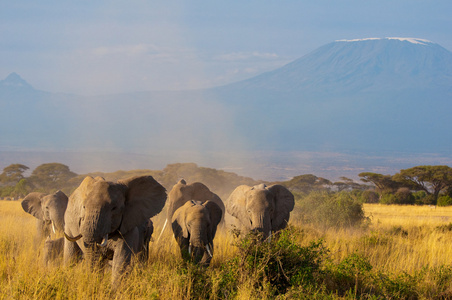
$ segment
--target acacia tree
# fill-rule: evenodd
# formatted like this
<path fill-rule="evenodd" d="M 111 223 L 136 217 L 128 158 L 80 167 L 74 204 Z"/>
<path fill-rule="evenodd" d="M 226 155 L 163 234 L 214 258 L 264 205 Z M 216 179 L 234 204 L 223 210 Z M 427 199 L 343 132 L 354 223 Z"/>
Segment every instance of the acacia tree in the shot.
<path fill-rule="evenodd" d="M 364 172 L 357 175 L 361 177 L 361 181 L 374 184 L 380 194 L 384 192 L 394 192 L 400 187 L 399 183 L 393 180 L 391 175 L 384 175 L 376 173 L 368 172 Z"/>
<path fill-rule="evenodd" d="M 358 182 L 354 182 L 354 180 L 344 176 L 343 176 L 339 178 L 341 181 L 334 182 L 333 185 L 337 188 L 339 192 L 345 190 L 349 189 L 354 190 L 363 190 L 361 191 L 368 190 L 369 188 L 369 186 L 357 183 Z"/>
<path fill-rule="evenodd" d="M 444 165 L 440 165 L 438 166 L 418 166 L 403 170 L 393 176 L 393 179 L 414 190 L 420 191 L 421 190 L 432 196 L 432 204 L 436 204 L 438 196 L 440 192 L 450 190 L 452 187 L 452 168 Z"/>
<path fill-rule="evenodd" d="M 47 163 L 39 166 L 35 169 L 33 171 L 30 178 L 35 185 L 42 188 L 47 190 L 56 189 L 61 189 L 67 185 L 67 181 L 78 175 L 70 170 L 69 167 L 63 164 L 59 163 Z"/>
<path fill-rule="evenodd" d="M 33 187 L 28 181 L 27 179 L 21 179 L 16 185 L 12 193 L 12 196 L 19 197 L 24 197 L 29 193 L 32 191 Z"/>
<path fill-rule="evenodd" d="M 0 174 L 0 181 L 5 184 L 8 185 L 14 185 L 18 183 L 23 179 L 24 179 L 24 177 L 23 173 L 29 169 L 30 168 L 22 164 L 12 164 L 4 168 L 2 174 Z"/>
<path fill-rule="evenodd" d="M 314 190 L 318 190 L 327 189 L 328 186 L 332 185 L 332 182 L 327 179 L 310 174 L 305 174 L 303 175 L 295 176 L 290 180 L 284 183 L 284 187 L 285 186 L 292 191 L 300 192 L 307 194 Z"/>

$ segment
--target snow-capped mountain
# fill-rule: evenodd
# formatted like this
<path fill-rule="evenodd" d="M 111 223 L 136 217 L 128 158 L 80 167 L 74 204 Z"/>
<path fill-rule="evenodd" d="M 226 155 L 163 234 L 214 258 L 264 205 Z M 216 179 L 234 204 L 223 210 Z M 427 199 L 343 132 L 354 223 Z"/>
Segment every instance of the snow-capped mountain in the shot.
<path fill-rule="evenodd" d="M 281 68 L 233 85 L 234 88 L 261 89 L 285 92 L 289 91 L 312 92 L 320 92 L 329 91 L 333 93 L 344 92 L 354 92 L 413 89 L 450 89 L 452 85 L 452 53 L 439 45 L 423 39 L 409 38 L 368 38 L 370 39 L 339 40 L 321 47 Z"/>
<path fill-rule="evenodd" d="M 165 151 L 212 151 L 216 150 L 233 151 L 241 147 L 254 151 L 356 151 L 378 153 L 386 151 L 399 152 L 413 152 L 450 153 L 452 146 L 451 114 L 452 110 L 452 53 L 439 45 L 422 39 L 408 38 L 371 38 L 373 39 L 339 40 L 328 44 L 280 68 L 241 82 L 202 91 L 151 92 L 93 97 L 62 95 L 37 91 L 15 73 L 0 82 L 0 126 L 1 146 L 8 147 L 67 149 L 110 149 L 140 152 Z"/>
<path fill-rule="evenodd" d="M 371 39 L 341 40 L 327 44 L 300 58 L 282 67 L 247 80 L 232 84 L 218 89 L 223 101 L 235 107 L 237 132 L 251 136 L 257 141 L 256 148 L 263 148 L 291 150 L 304 149 L 356 150 L 363 151 L 450 151 L 452 147 L 452 136 L 450 114 L 452 110 L 452 53 L 439 45 L 422 39 L 408 38 L 377 38 Z"/>

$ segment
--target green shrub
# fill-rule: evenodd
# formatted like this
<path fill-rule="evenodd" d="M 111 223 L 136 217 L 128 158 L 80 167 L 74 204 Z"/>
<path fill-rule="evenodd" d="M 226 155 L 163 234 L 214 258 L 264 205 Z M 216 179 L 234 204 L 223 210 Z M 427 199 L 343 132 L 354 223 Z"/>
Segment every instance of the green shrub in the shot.
<path fill-rule="evenodd" d="M 367 191 L 363 191 L 360 197 L 361 197 L 361 202 L 364 203 L 378 203 L 379 201 L 379 195 L 377 192 L 369 190 L 365 190 Z"/>
<path fill-rule="evenodd" d="M 238 252 L 238 257 L 232 259 L 221 266 L 222 278 L 220 284 L 221 295 L 226 295 L 225 290 L 228 289 L 227 295 L 235 295 L 240 284 L 251 283 L 256 290 L 269 290 L 274 295 L 278 295 L 286 293 L 289 288 L 296 286 L 309 286 L 316 285 L 322 273 L 321 265 L 326 256 L 328 251 L 323 245 L 323 240 L 311 242 L 307 247 L 298 246 L 295 240 L 299 234 L 294 228 L 290 227 L 282 231 L 270 241 L 261 242 L 259 234 L 248 234 L 237 242 Z"/>
<path fill-rule="evenodd" d="M 426 204 L 424 202 L 424 199 L 427 195 L 428 194 L 424 191 L 416 191 L 412 193 L 415 199 L 415 204 L 420 205 Z"/>
<path fill-rule="evenodd" d="M 403 187 L 401 188 L 399 188 L 395 194 L 395 204 L 411 204 L 411 205 L 415 203 L 415 198 L 411 192 L 409 188 Z"/>
<path fill-rule="evenodd" d="M 345 191 L 337 193 L 317 192 L 310 193 L 307 197 L 300 199 L 297 203 L 303 222 L 316 225 L 325 229 L 333 227 L 347 227 L 359 225 L 368 220 L 365 216 L 362 204 L 355 196 Z"/>
<path fill-rule="evenodd" d="M 382 204 L 415 204 L 416 199 L 415 197 L 408 188 L 399 188 L 395 193 L 389 192 L 387 192 L 383 193 L 381 197 L 379 202 Z"/>
<path fill-rule="evenodd" d="M 452 205 L 452 197 L 448 195 L 442 195 L 444 196 L 440 196 L 437 201 L 437 205 L 440 206 L 448 206 Z"/>
<path fill-rule="evenodd" d="M 396 198 L 394 194 L 390 193 L 383 193 L 380 198 L 380 201 L 378 201 L 382 204 L 395 204 L 396 202 Z"/>
<path fill-rule="evenodd" d="M 330 285 L 330 289 L 342 295 L 353 292 L 354 296 L 364 294 L 367 285 L 371 276 L 372 266 L 369 262 L 368 259 L 356 253 L 353 253 L 347 257 L 338 264 L 330 264 L 328 269 L 330 278 L 329 281 Z"/>

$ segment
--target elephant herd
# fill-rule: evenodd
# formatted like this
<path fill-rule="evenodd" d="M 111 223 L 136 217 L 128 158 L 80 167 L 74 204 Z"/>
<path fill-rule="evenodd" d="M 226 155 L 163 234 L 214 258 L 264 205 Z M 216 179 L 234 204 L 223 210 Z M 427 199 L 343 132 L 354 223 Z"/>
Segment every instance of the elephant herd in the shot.
<path fill-rule="evenodd" d="M 167 206 L 166 220 L 157 242 L 159 242 L 169 222 L 183 259 L 208 266 L 213 256 L 214 247 L 213 241 L 220 223 L 227 228 L 235 228 L 245 233 L 252 231 L 261 232 L 263 239 L 270 239 L 273 232 L 286 228 L 294 203 L 294 197 L 290 191 L 281 185 L 266 186 L 262 184 L 251 187 L 244 185 L 238 186 L 224 202 L 204 184 L 199 182 L 188 184 L 182 178 L 169 192 L 151 176 L 139 176 L 113 182 L 107 181 L 100 177 L 95 178 L 87 176 L 69 198 L 61 190 L 51 194 L 32 192 L 21 201 L 24 211 L 34 216 L 37 220 L 36 245 L 45 238 L 43 255 L 45 264 L 62 254 L 64 264 L 68 265 L 83 259 L 93 265 L 102 260 L 109 260 L 112 267 L 112 284 L 117 283 L 128 267 L 134 254 L 146 261 L 148 257 L 150 240 L 154 230 L 151 218 L 158 214 Z M 64 237 L 51 239 L 52 233 L 61 232 Z"/>

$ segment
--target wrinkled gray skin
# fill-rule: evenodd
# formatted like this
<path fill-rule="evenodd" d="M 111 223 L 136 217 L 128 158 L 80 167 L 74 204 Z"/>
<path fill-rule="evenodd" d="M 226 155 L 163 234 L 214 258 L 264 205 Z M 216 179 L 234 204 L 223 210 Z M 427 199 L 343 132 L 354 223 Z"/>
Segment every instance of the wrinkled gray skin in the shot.
<path fill-rule="evenodd" d="M 49 265 L 49 264 L 57 259 L 57 258 L 62 257 L 64 246 L 64 237 L 60 237 L 62 238 L 54 239 L 47 239 L 44 244 L 44 251 L 43 260 L 45 265 Z"/>
<path fill-rule="evenodd" d="M 252 232 L 261 232 L 263 239 L 270 237 L 271 232 L 275 232 L 285 228 L 289 220 L 290 214 L 294 207 L 294 196 L 288 189 L 281 185 L 273 185 L 268 187 L 264 184 L 260 184 L 252 187 L 246 185 L 242 185 L 236 188 L 231 194 L 225 204 L 226 210 L 233 218 L 241 231 L 245 233 Z"/>
<path fill-rule="evenodd" d="M 225 207 L 223 202 L 218 195 L 210 191 L 208 187 L 202 183 L 198 182 L 187 184 L 185 180 L 181 179 L 178 183 L 174 185 L 168 195 L 167 208 L 167 217 L 164 225 L 160 234 L 159 239 L 162 235 L 166 227 L 167 223 L 172 221 L 172 218 L 175 211 L 186 203 L 190 201 L 198 201 L 205 202 L 209 200 L 217 204 L 220 208 L 223 216 L 225 211 Z"/>
<path fill-rule="evenodd" d="M 24 211 L 34 216 L 37 220 L 37 226 L 36 243 L 40 243 L 45 238 L 51 236 L 52 232 L 55 233 L 59 232 L 62 233 L 64 229 L 64 213 L 65 213 L 68 201 L 68 197 L 61 191 L 58 191 L 52 194 L 33 192 L 26 196 L 21 203 L 22 207 Z"/>
<path fill-rule="evenodd" d="M 172 218 L 172 227 L 175 238 L 180 247 L 182 257 L 187 260 L 192 260 L 205 266 L 208 266 L 213 256 L 213 240 L 219 223 L 222 217 L 222 212 L 219 206 L 212 201 L 201 202 L 189 201 L 175 211 Z"/>
<path fill-rule="evenodd" d="M 141 247 L 142 248 L 138 250 L 140 260 L 145 261 L 147 261 L 149 257 L 149 245 L 154 230 L 153 223 L 151 219 L 148 220 L 148 221 L 138 227 L 139 237 L 139 241 L 144 241 L 139 243 Z"/>
<path fill-rule="evenodd" d="M 165 189 L 150 176 L 133 177 L 116 183 L 106 181 L 100 177 L 94 178 L 87 176 L 70 197 L 65 215 L 65 225 L 64 260 L 66 264 L 74 261 L 82 255 L 92 266 L 102 259 L 112 259 L 112 284 L 117 283 L 129 265 L 133 254 L 137 254 L 145 248 L 146 233 L 150 227 L 149 219 L 159 213 L 164 206 L 167 197 Z"/>

